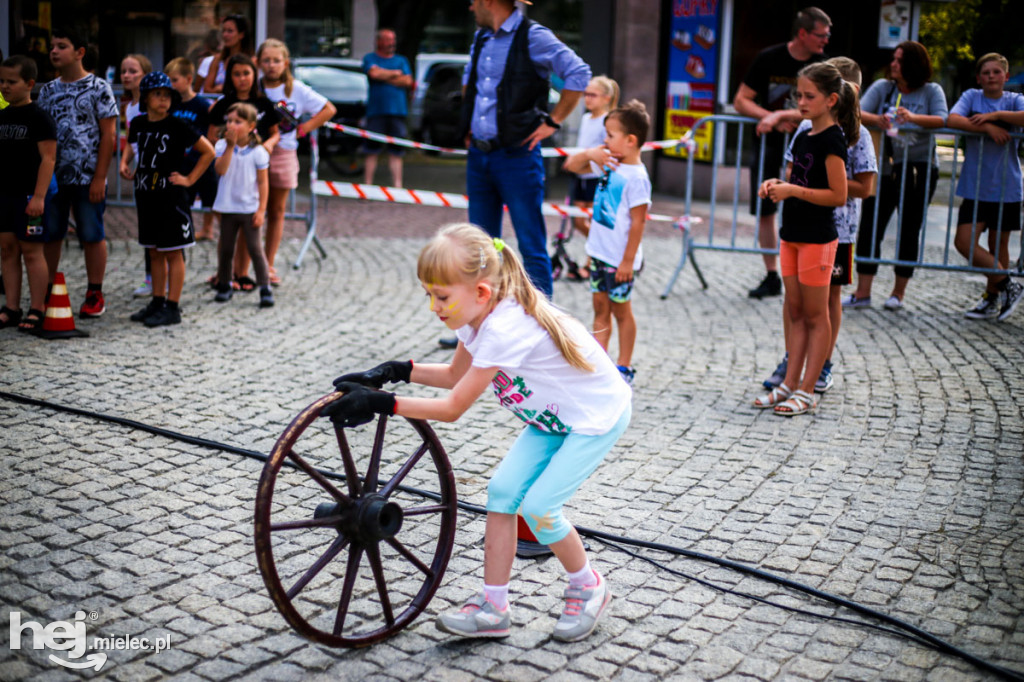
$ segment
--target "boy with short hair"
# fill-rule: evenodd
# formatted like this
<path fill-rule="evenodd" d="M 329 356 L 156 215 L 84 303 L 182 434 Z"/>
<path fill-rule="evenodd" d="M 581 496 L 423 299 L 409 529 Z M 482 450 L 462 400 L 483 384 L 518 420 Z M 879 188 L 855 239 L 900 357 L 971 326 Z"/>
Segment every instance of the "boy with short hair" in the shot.
<path fill-rule="evenodd" d="M 212 105 L 207 98 L 197 95 L 193 89 L 195 71 L 192 63 L 187 58 L 179 57 L 170 61 L 163 70 L 169 77 L 173 87 L 180 97 L 179 101 L 172 106 L 171 115 L 186 123 L 203 137 L 209 129 L 209 110 Z M 198 195 L 203 208 L 212 209 L 218 187 L 218 178 L 211 164 L 196 183 L 188 188 L 189 201 L 193 203 Z M 196 235 L 196 241 L 208 241 L 213 239 L 213 214 L 211 209 L 203 214 L 203 227 Z M 194 148 L 189 150 L 185 163 L 180 172 L 186 175 L 194 168 L 199 158 L 199 152 Z"/>
<path fill-rule="evenodd" d="M 106 311 L 102 288 L 107 259 L 107 249 L 103 222 L 108 167 L 114 152 L 118 107 L 109 84 L 86 70 L 82 63 L 88 49 L 84 39 L 73 29 L 59 28 L 53 31 L 50 58 L 59 76 L 42 87 L 37 103 L 52 116 L 57 126 L 56 194 L 48 205 L 44 215 L 46 242 L 44 249 L 51 281 L 58 270 L 63 239 L 67 232 L 69 213 L 74 212 L 77 233 L 84 249 L 88 284 L 86 298 L 80 310 L 80 318 L 97 318 Z"/>
<path fill-rule="evenodd" d="M 959 212 L 955 246 L 975 267 L 1008 270 L 1010 233 L 1021 230 L 1022 174 L 1016 150 L 1018 140 L 1010 137 L 1009 132 L 1020 132 L 1024 122 L 1024 95 L 1003 91 L 1010 65 L 1004 56 L 990 52 L 978 59 L 976 71 L 979 88 L 967 90 L 950 111 L 947 123 L 950 127 L 987 135 L 990 139 L 969 137 L 956 194 L 963 198 Z M 1024 296 L 1024 285 L 1014 281 L 1007 275 L 989 274 L 983 298 L 964 314 L 966 318 L 1007 320 Z M 986 228 L 989 232 L 987 251 L 978 242 Z M 975 230 L 975 211 L 978 225 Z"/>
<path fill-rule="evenodd" d="M 194 245 L 194 230 L 186 188 L 195 183 L 214 159 L 214 149 L 208 140 L 187 124 L 172 116 L 170 112 L 177 95 L 167 75 L 161 72 L 152 72 L 144 76 L 140 84 L 140 107 L 143 114 L 133 120 L 128 139 L 129 144 L 121 161 L 119 174 L 126 179 L 133 179 L 139 227 L 139 243 L 149 251 L 151 257 L 154 296 L 150 303 L 131 317 L 132 321 L 139 321 L 150 327 L 178 324 L 181 320 L 179 304 L 185 277 L 184 249 Z M 192 148 L 198 152 L 199 158 L 188 176 L 179 172 L 187 151 Z M 130 169 L 135 154 L 139 157 L 136 170 Z"/>
<path fill-rule="evenodd" d="M 9 104 L 0 113 L 0 159 L 10 160 L 17 159 L 17 163 L 0 163 L 0 247 L 6 303 L 0 312 L 0 327 L 19 325 L 20 331 L 37 332 L 42 328 L 48 273 L 43 246 L 44 237 L 41 219 L 56 160 L 56 128 L 53 119 L 30 98 L 37 74 L 36 63 L 24 56 L 14 56 L 4 61 L 0 67 L 0 93 Z M 30 293 L 30 310 L 22 318 L 20 306 L 22 271 L 19 255 L 24 257 Z"/>
<path fill-rule="evenodd" d="M 595 193 L 591 225 L 585 248 L 592 261 L 590 278 L 594 309 L 594 336 L 606 351 L 610 342 L 613 317 L 618 327 L 619 352 L 617 366 L 625 381 L 631 385 L 636 375 L 631 362 L 637 331 L 630 301 L 635 276 L 641 268 L 643 259 L 641 242 L 651 201 L 652 187 L 640 155 L 650 127 L 650 118 L 643 104 L 636 99 L 608 113 L 605 123 L 606 131 L 605 146 L 588 149 L 571 156 L 564 167 L 571 172 L 595 171 L 605 173 Z"/>

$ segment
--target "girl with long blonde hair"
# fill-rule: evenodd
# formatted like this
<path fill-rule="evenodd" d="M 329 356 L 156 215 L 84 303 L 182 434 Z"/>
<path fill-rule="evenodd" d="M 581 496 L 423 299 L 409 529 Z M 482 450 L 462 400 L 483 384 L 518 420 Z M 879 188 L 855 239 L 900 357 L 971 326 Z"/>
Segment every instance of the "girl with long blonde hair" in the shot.
<path fill-rule="evenodd" d="M 501 403 L 527 425 L 490 479 L 488 490 L 483 589 L 457 612 L 441 614 L 436 625 L 441 631 L 467 637 L 508 637 L 511 620 L 508 591 L 517 537 L 517 511 L 541 543 L 548 545 L 569 575 L 564 608 L 552 635 L 556 639 L 575 642 L 591 634 L 612 596 L 602 576 L 592 569 L 577 531 L 563 518 L 562 507 L 597 467 L 627 427 L 631 416 L 631 390 L 602 348 L 579 322 L 558 310 L 533 286 L 515 252 L 474 225 L 463 223 L 443 227 L 420 253 L 417 274 L 430 302 L 430 309 L 460 340 L 449 365 L 389 361 L 370 370 L 340 376 L 334 385 L 346 395 L 323 409 L 337 425 L 344 427 L 367 423 L 376 414 L 396 414 L 412 418 L 457 421 L 489 386 Z M 377 390 L 386 382 L 403 381 L 450 389 L 442 398 L 402 397 Z"/>

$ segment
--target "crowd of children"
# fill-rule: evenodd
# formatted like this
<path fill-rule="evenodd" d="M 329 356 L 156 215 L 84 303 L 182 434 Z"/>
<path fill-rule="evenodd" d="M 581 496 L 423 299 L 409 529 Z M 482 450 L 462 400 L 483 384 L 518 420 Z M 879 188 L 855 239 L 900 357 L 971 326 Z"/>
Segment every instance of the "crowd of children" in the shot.
<path fill-rule="evenodd" d="M 38 331 L 43 323 L 49 288 L 59 267 L 61 245 L 73 213 L 77 235 L 85 251 L 88 288 L 79 316 L 100 317 L 106 309 L 102 286 L 107 257 L 104 224 L 107 171 L 118 141 L 118 118 L 123 119 L 126 145 L 117 171 L 134 184 L 140 243 L 145 249 L 145 280 L 132 295 L 151 298 L 148 304 L 130 317 L 152 328 L 181 322 L 179 303 L 185 275 L 185 249 L 214 236 L 214 211 L 222 216 L 218 271 L 209 281 L 221 303 L 230 299 L 231 291 L 260 289 L 260 308 L 275 304 L 270 287 L 281 282 L 272 266 L 282 237 L 286 199 L 299 182 L 298 140 L 332 118 L 336 109 L 323 97 L 292 77 L 288 48 L 280 40 L 267 40 L 257 54 L 262 72 L 253 57 L 249 25 L 243 17 L 232 15 L 222 21 L 223 50 L 204 61 L 198 72 L 188 59 L 177 57 L 157 72 L 144 54 L 126 54 L 119 69 L 124 95 L 120 108 L 109 84 L 84 68 L 89 48 L 76 30 L 55 28 L 50 56 L 59 77 L 41 87 L 38 104 L 30 100 L 37 73 L 34 61 L 14 56 L 0 67 L 0 87 L 7 105 L 0 131 L 2 150 L 26 159 L 28 164 L 4 165 L 0 196 L 2 264 L 5 304 L 0 310 L 0 327 L 18 327 L 27 332 Z M 205 209 L 202 230 L 195 229 L 190 209 L 198 197 Z M 29 312 L 21 309 L 22 273 L 28 273 Z M 224 92 L 216 103 L 194 92 L 197 86 L 206 92 Z M 265 245 L 259 243 L 265 215 L 268 222 Z M 257 281 L 247 276 L 251 264 L 255 266 Z"/>

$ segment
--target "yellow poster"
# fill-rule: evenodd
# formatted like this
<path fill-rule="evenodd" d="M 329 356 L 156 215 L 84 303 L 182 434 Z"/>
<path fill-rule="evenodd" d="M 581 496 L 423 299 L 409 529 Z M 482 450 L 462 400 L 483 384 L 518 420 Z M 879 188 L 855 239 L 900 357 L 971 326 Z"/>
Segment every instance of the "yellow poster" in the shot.
<path fill-rule="evenodd" d="M 51 2 L 47 1 L 40 1 L 38 4 L 38 24 L 39 28 L 49 31 L 52 30 L 51 21 L 52 23 Z"/>
<path fill-rule="evenodd" d="M 680 138 L 695 125 L 698 120 L 709 115 L 709 112 L 670 109 L 666 111 L 665 130 L 665 139 Z M 695 147 L 695 159 L 702 161 L 711 161 L 713 154 L 712 144 L 713 136 L 713 123 L 705 123 L 698 128 L 694 135 L 693 140 Z M 673 149 L 663 150 L 665 154 L 680 158 L 687 158 L 687 147 L 681 146 Z"/>

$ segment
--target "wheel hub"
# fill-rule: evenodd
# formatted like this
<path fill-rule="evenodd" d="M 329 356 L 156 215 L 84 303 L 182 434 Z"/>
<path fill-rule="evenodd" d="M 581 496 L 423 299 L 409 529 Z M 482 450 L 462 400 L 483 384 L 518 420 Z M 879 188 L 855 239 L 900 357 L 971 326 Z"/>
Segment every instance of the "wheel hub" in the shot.
<path fill-rule="evenodd" d="M 336 527 L 338 532 L 357 539 L 364 544 L 378 542 L 394 537 L 401 529 L 404 517 L 400 506 L 375 492 L 356 499 L 350 507 L 344 508 L 339 503 L 329 502 L 322 503 L 317 506 L 313 515 L 316 519 L 334 516 L 340 517 Z"/>

